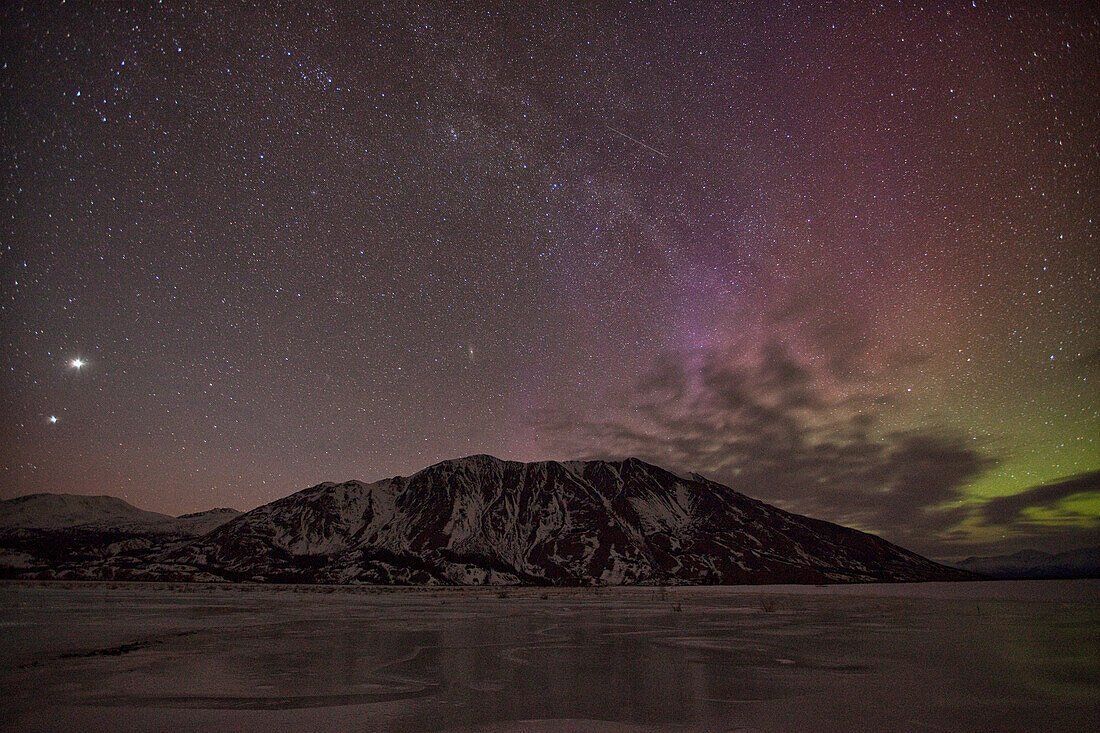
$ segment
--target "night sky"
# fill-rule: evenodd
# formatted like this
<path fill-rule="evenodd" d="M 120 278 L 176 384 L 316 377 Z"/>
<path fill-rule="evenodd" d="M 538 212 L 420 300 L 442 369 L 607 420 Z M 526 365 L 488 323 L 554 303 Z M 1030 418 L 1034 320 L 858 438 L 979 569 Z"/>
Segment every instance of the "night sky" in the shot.
<path fill-rule="evenodd" d="M 782 507 L 866 529 L 935 557 L 1100 544 L 1100 255 L 1097 241 L 1100 13 L 1084 4 L 967 2 L 917 3 L 498 3 L 3 3 L 0 90 L 2 105 L 0 498 L 38 492 L 113 494 L 143 508 L 175 514 L 224 505 L 246 510 L 319 482 L 405 475 L 437 461 L 480 452 L 517 460 L 638 456 L 679 471 L 697 471 Z"/>

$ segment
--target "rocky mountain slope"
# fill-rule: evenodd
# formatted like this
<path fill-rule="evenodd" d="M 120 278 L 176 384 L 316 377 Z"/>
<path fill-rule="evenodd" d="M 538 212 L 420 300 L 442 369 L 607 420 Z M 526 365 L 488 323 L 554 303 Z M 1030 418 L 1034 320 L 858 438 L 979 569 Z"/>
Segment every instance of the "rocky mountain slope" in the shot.
<path fill-rule="evenodd" d="M 512 463 L 483 455 L 443 462 L 409 477 L 397 477 L 373 483 L 324 483 L 253 510 L 165 556 L 164 562 L 229 578 L 317 582 L 429 583 L 636 584 L 903 581 L 955 579 L 972 576 L 934 563 L 868 534 L 782 511 L 698 476 L 684 478 L 635 459 L 616 461 Z"/>
<path fill-rule="evenodd" d="M 95 562 L 60 563 L 44 572 L 48 576 L 250 580 L 254 581 L 443 584 L 550 584 L 555 585 L 792 583 L 947 580 L 975 577 L 965 571 L 944 567 L 872 535 L 780 510 L 697 475 L 683 477 L 638 460 L 518 463 L 481 455 L 439 463 L 408 477 L 396 477 L 366 484 L 357 481 L 320 484 L 235 517 L 199 537 L 154 541 L 132 551 L 115 552 Z"/>

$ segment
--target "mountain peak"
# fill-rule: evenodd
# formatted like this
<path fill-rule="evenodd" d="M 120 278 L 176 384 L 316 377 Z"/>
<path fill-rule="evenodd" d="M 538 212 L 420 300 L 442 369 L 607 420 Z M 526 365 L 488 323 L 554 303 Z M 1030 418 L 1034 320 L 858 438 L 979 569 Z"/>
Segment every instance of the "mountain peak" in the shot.
<path fill-rule="evenodd" d="M 218 509 L 175 517 L 137 508 L 120 498 L 106 495 L 82 495 L 39 493 L 0 501 L 0 531 L 33 530 L 41 531 L 80 530 L 87 533 L 172 534 L 196 535 L 204 533 L 241 513 L 231 509 Z"/>
<path fill-rule="evenodd" d="M 61 528 L 85 526 L 90 527 L 117 524 L 138 524 L 157 526 L 174 518 L 167 515 L 142 510 L 117 497 L 102 495 L 85 495 L 38 493 L 0 501 L 0 528 L 8 529 L 21 528 Z"/>
<path fill-rule="evenodd" d="M 696 475 L 681 476 L 632 456 L 619 460 L 517 462 L 476 454 L 437 463 L 411 475 L 372 482 L 321 483 L 239 515 L 231 510 L 215 510 L 176 518 L 142 511 L 111 497 L 48 497 L 0 503 L 0 528 L 34 525 L 28 511 L 51 528 L 43 551 L 55 559 L 57 544 L 70 527 L 74 541 L 87 542 L 91 526 L 105 538 L 99 545 L 74 549 L 66 566 L 51 559 L 29 572 L 34 577 L 139 577 L 145 579 L 245 579 L 261 581 L 409 584 L 698 584 L 901 581 L 962 579 L 974 576 L 936 564 L 869 534 L 785 512 Z M 16 530 L 15 540 L 25 554 L 28 540 Z M 98 509 L 98 525 L 88 517 L 88 505 Z M 65 520 L 55 504 L 73 510 Z"/>
<path fill-rule="evenodd" d="M 606 584 L 816 582 L 947 579 L 971 576 L 939 565 L 865 533 L 794 515 L 751 499 L 721 484 L 676 474 L 633 457 L 616 461 L 518 462 L 477 454 L 436 463 L 414 474 L 367 484 L 322 484 L 247 513 L 165 558 L 178 566 L 195 566 L 230 577 L 307 582 L 429 583 L 457 584 L 524 583 L 567 585 Z"/>

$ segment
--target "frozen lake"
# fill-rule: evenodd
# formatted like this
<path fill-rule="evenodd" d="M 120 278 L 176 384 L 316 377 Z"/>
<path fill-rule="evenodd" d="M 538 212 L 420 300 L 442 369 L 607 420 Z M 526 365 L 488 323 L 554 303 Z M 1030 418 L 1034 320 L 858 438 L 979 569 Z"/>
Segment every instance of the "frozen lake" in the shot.
<path fill-rule="evenodd" d="M 558 589 L 417 589 L 85 583 L 0 583 L 0 728 L 7 730 L 174 730 L 204 727 L 239 730 L 458 730 L 462 731 L 581 730 L 831 731 L 1084 730 L 1095 724 L 1100 706 L 1100 581 L 1020 581 L 917 585 Z"/>

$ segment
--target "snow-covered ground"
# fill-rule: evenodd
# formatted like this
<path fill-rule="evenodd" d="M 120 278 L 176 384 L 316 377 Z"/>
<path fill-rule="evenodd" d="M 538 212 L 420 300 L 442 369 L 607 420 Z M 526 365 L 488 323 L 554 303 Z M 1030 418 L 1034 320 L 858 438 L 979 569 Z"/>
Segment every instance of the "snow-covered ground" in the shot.
<path fill-rule="evenodd" d="M 427 589 L 83 583 L 0 583 L 0 730 L 426 730 L 501 731 L 528 730 L 875 730 L 1086 730 L 1100 713 L 1100 580 L 857 586 L 546 589 Z"/>

